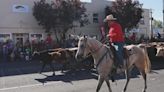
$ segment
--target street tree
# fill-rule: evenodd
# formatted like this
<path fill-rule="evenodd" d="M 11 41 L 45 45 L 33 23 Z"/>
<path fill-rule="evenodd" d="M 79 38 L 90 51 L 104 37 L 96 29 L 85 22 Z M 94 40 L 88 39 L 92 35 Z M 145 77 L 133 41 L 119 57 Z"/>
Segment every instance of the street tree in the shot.
<path fill-rule="evenodd" d="M 55 23 L 57 18 L 57 14 L 56 13 L 54 8 L 53 10 L 53 4 L 50 4 L 45 1 L 47 0 L 41 0 L 39 1 L 34 2 L 33 13 L 33 15 L 37 21 L 39 25 L 43 27 L 46 31 L 46 32 L 50 31 L 53 27 L 53 25 L 57 24 Z"/>
<path fill-rule="evenodd" d="M 68 30 L 73 28 L 74 27 L 78 25 L 76 25 L 78 22 L 80 27 L 83 26 L 89 22 L 87 18 L 87 15 L 85 14 L 86 10 L 86 8 L 85 8 L 83 3 L 80 2 L 80 0 L 60 0 L 58 1 L 59 19 L 60 20 L 59 25 L 60 29 L 62 29 L 62 36 L 64 40 L 65 38 L 65 34 Z"/>
<path fill-rule="evenodd" d="M 36 19 L 37 20 L 39 25 L 43 27 L 46 31 L 47 32 L 51 32 L 51 31 L 55 32 L 57 39 L 57 34 L 58 32 L 61 39 L 62 37 L 62 40 L 65 40 L 65 36 L 67 31 L 72 28 L 74 27 L 74 23 L 79 23 L 79 25 L 83 26 L 88 23 L 87 15 L 85 14 L 86 10 L 83 3 L 80 2 L 80 0 L 54 0 L 50 2 L 48 2 L 45 0 L 41 0 L 39 1 L 35 1 L 34 4 L 33 11 L 33 15 Z"/>
<path fill-rule="evenodd" d="M 58 13 L 57 15 L 58 10 L 56 8 L 52 8 L 54 7 L 54 3 L 51 2 L 51 3 L 46 2 L 46 0 L 39 0 L 41 1 L 36 1 L 34 2 L 33 11 L 33 15 L 37 21 L 38 23 L 38 25 L 42 26 L 46 33 L 50 33 L 51 29 L 52 30 L 55 32 L 55 36 L 56 34 L 56 30 L 55 30 L 57 23 Z M 58 42 L 58 37 L 56 36 L 56 38 Z"/>
<path fill-rule="evenodd" d="M 117 18 L 118 22 L 122 25 L 123 31 L 125 31 L 125 29 L 129 30 L 135 27 L 137 27 L 139 22 L 141 18 L 143 18 L 142 16 L 143 10 L 141 6 L 143 4 L 138 3 L 140 2 L 136 0 L 115 0 L 117 1 L 113 2 L 112 6 L 107 6 L 105 9 L 105 14 L 107 15 L 112 14 Z"/>
<path fill-rule="evenodd" d="M 152 24 L 153 28 L 162 28 L 163 26 L 161 25 L 163 25 L 162 21 L 154 19 Z"/>

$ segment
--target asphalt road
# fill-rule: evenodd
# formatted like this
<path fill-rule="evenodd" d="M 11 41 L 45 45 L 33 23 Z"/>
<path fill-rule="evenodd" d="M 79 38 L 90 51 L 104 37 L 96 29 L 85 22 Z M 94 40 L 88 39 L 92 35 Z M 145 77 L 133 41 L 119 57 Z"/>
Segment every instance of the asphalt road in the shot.
<path fill-rule="evenodd" d="M 42 73 L 44 74 L 39 74 L 38 72 L 40 69 L 40 65 L 37 63 L 23 63 L 23 65 L 20 61 L 19 63 L 0 64 L 0 92 L 95 92 L 97 84 L 97 74 L 95 70 L 90 71 L 86 70 L 82 70 L 74 72 L 70 71 L 65 71 L 65 73 L 62 73 L 59 71 L 56 72 L 56 76 L 52 76 L 52 72 L 50 72 L 48 68 Z M 164 64 L 163 62 L 159 62 L 157 63 L 153 63 L 153 72 L 149 74 L 148 75 L 148 87 L 147 92 L 164 92 L 164 66 L 163 68 Z M 144 83 L 142 77 L 135 71 L 131 74 L 133 75 L 130 82 L 128 87 L 127 92 L 142 92 L 142 87 L 143 89 Z M 123 88 L 126 81 L 121 75 L 120 77 L 116 78 L 118 79 L 116 83 L 111 83 L 111 85 L 113 92 L 121 92 Z M 101 92 L 108 92 L 108 90 L 105 82 L 100 91 Z"/>

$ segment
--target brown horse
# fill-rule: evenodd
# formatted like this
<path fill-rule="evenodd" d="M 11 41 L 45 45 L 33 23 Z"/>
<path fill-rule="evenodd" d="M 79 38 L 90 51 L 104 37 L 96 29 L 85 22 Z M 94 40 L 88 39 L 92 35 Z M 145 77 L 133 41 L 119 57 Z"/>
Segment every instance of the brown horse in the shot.
<path fill-rule="evenodd" d="M 110 48 L 110 47 L 107 46 L 103 44 L 97 40 L 92 38 L 88 38 L 84 36 L 85 37 L 80 37 L 79 40 L 78 45 L 78 49 L 76 53 L 76 57 L 77 59 L 84 58 L 90 53 L 91 53 L 94 59 L 94 63 L 96 67 L 99 74 L 98 86 L 97 87 L 96 92 L 100 92 L 99 91 L 101 87 L 103 82 L 105 81 L 108 87 L 109 91 L 110 92 L 112 92 L 110 85 L 109 79 L 108 76 L 110 75 L 113 68 L 112 67 L 114 63 L 114 56 Z M 126 50 L 129 54 L 129 56 L 124 65 L 124 68 L 126 73 L 126 77 L 127 81 L 125 86 L 123 92 L 125 92 L 130 79 L 129 74 L 130 70 L 131 70 L 133 65 L 134 65 L 138 68 L 144 79 L 145 85 L 143 92 L 146 92 L 147 84 L 146 79 L 146 75 L 150 70 L 150 62 L 147 53 L 144 48 L 141 48 L 141 46 L 130 45 L 125 47 L 128 50 Z"/>

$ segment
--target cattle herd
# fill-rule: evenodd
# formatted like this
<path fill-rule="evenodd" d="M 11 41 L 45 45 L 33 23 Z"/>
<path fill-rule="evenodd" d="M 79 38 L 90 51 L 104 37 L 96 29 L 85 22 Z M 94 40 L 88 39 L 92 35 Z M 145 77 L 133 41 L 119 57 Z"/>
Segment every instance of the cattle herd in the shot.
<path fill-rule="evenodd" d="M 62 72 L 65 70 L 72 69 L 70 70 L 75 70 L 83 68 L 88 69 L 92 69 L 94 65 L 93 63 L 93 59 L 92 56 L 89 57 L 82 61 L 81 62 L 76 60 L 75 58 L 76 50 L 77 52 L 77 47 L 73 48 L 59 48 L 46 50 L 40 51 L 34 51 L 32 57 L 33 60 L 42 61 L 42 67 L 40 72 L 41 74 L 46 65 L 49 65 L 52 71 L 53 71 L 54 76 L 55 74 L 54 62 L 56 64 L 60 64 L 61 66 L 61 68 L 60 68 Z M 153 61 L 157 62 L 162 60 L 163 62 L 164 60 L 164 43 L 151 43 L 149 44 L 144 44 L 142 45 L 146 46 L 148 53 L 148 55 L 151 61 Z"/>
<path fill-rule="evenodd" d="M 55 69 L 53 65 L 53 63 L 62 65 L 61 70 L 62 73 L 63 71 L 68 69 L 75 70 L 83 68 L 91 69 L 93 67 L 93 63 L 90 62 L 94 61 L 92 59 L 92 57 L 89 57 L 82 61 L 79 61 L 79 62 L 75 59 L 75 55 L 77 50 L 76 46 L 75 48 L 62 48 L 52 49 L 40 51 L 34 51 L 33 56 L 32 54 L 32 58 L 33 60 L 42 61 L 42 67 L 40 72 L 41 74 L 46 65 L 49 65 L 52 71 L 53 71 L 53 75 L 55 75 Z M 86 63 L 87 61 L 87 65 Z M 89 60 L 91 61 L 88 61 Z"/>
<path fill-rule="evenodd" d="M 162 43 L 163 42 L 159 43 L 155 42 L 154 43 L 146 44 L 147 49 L 150 60 L 155 61 L 161 60 L 159 61 L 164 61 L 164 42 Z"/>

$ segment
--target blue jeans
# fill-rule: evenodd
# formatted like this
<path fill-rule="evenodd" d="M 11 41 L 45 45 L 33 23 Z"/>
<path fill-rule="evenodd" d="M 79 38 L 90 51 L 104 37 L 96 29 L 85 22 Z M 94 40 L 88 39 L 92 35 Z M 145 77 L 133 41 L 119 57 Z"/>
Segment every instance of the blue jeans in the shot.
<path fill-rule="evenodd" d="M 124 53 L 123 55 L 123 50 L 124 42 L 116 42 L 112 44 L 115 48 L 116 50 L 117 59 L 119 64 L 122 65 L 124 64 L 123 60 L 124 58 L 123 57 Z"/>

